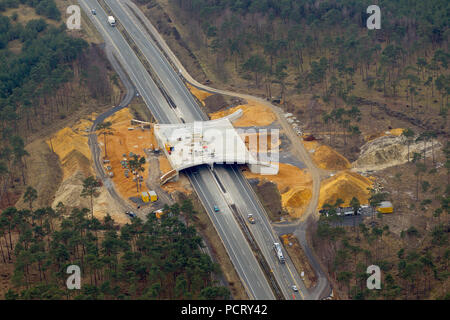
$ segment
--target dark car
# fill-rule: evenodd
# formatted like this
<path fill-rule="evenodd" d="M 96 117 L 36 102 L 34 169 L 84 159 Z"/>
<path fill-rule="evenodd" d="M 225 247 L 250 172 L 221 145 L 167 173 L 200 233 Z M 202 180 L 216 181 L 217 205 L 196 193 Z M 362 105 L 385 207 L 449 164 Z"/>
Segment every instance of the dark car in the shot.
<path fill-rule="evenodd" d="M 125 214 L 126 214 L 131 218 L 135 218 L 136 216 L 136 214 L 134 212 L 130 211 L 126 211 Z"/>

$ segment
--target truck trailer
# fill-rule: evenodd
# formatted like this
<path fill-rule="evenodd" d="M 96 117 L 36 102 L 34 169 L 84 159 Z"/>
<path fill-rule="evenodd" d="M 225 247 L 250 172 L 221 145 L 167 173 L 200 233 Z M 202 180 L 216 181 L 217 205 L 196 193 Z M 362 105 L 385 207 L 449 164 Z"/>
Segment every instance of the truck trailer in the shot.
<path fill-rule="evenodd" d="M 273 247 L 278 259 L 279 259 L 280 263 L 285 263 L 285 260 L 280 243 L 274 243 Z"/>

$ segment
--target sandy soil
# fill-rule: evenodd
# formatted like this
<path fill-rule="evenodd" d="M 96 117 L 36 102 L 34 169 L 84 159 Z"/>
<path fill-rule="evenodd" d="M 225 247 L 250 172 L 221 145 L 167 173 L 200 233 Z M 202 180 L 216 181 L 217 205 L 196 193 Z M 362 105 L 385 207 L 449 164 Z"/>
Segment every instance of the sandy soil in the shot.
<path fill-rule="evenodd" d="M 59 202 L 63 202 L 68 208 L 79 207 L 83 207 L 90 208 L 89 199 L 80 197 L 82 189 L 82 180 L 91 175 L 95 175 L 92 165 L 92 160 L 90 150 L 88 144 L 88 139 L 86 129 L 90 128 L 92 122 L 88 120 L 82 119 L 70 127 L 63 128 L 46 141 L 46 147 L 53 150 L 59 160 L 61 169 L 62 182 L 54 193 L 54 198 L 51 207 L 55 207 Z M 100 187 L 97 195 L 94 199 L 94 215 L 101 220 L 108 212 L 117 223 L 126 223 L 127 221 L 122 213 L 117 208 L 115 202 L 104 187 Z M 93 119 L 97 115 L 93 114 L 87 118 Z"/>
<path fill-rule="evenodd" d="M 60 159 L 63 170 L 63 179 L 66 179 L 73 174 L 76 170 L 80 170 L 87 175 L 92 174 L 92 170 L 90 166 L 91 156 L 90 150 L 88 144 L 88 136 L 86 131 L 91 127 L 92 123 L 87 120 L 80 120 L 73 126 L 64 128 L 51 137 L 46 141 L 49 147 L 57 154 Z"/>
<path fill-rule="evenodd" d="M 402 133 L 404 129 L 402 128 L 397 128 L 386 131 L 379 132 L 372 134 L 368 134 L 364 136 L 364 140 L 367 142 L 371 141 L 375 139 L 383 136 L 390 135 L 398 136 L 402 135 Z"/>
<path fill-rule="evenodd" d="M 160 170 L 162 175 L 167 173 L 172 170 L 173 170 L 167 158 L 163 155 L 159 156 L 158 158 Z"/>
<path fill-rule="evenodd" d="M 112 116 L 104 120 L 112 122 L 113 135 L 106 136 L 107 158 L 111 162 L 104 166 L 110 166 L 114 175 L 112 179 L 118 192 L 126 199 L 138 196 L 142 190 L 146 191 L 152 189 L 147 187 L 145 181 L 138 193 L 136 183 L 133 180 L 133 174 L 129 171 L 129 177 L 127 178 L 120 162 L 125 159 L 130 159 L 130 152 L 141 156 L 145 156 L 144 149 L 156 146 L 156 140 L 153 134 L 153 129 L 145 129 L 144 131 L 139 127 L 135 125 L 131 125 L 131 120 L 133 117 L 128 108 L 124 108 Z M 149 168 L 148 162 L 144 165 L 145 171 L 141 174 L 146 182 L 149 171 L 156 168 Z M 103 136 L 99 135 L 98 139 L 102 152 L 102 157 L 105 157 L 104 142 Z M 128 128 L 135 128 L 129 131 Z"/>
<path fill-rule="evenodd" d="M 316 141 L 302 141 L 305 148 L 310 154 L 316 166 L 322 169 L 334 171 L 339 170 L 343 170 L 351 168 L 351 163 L 342 155 L 334 149 L 315 140 Z"/>
<path fill-rule="evenodd" d="M 326 203 L 334 204 L 337 199 L 339 198 L 343 200 L 345 205 L 349 205 L 350 200 L 354 197 L 358 198 L 361 204 L 368 204 L 369 192 L 367 189 L 372 187 L 372 181 L 369 179 L 354 172 L 347 171 L 343 171 L 323 181 L 321 185 L 318 207 L 319 209 Z"/>
<path fill-rule="evenodd" d="M 193 190 L 188 179 L 184 174 L 180 173 L 178 181 L 173 181 L 165 183 L 162 187 L 163 190 L 171 194 L 177 191 L 181 192 L 187 195 L 191 194 Z M 168 160 L 165 156 L 161 155 L 158 158 L 161 175 L 162 175 L 172 170 L 172 168 Z"/>
<path fill-rule="evenodd" d="M 350 162 L 343 156 L 339 153 L 333 149 L 326 145 L 319 145 L 312 153 L 312 158 L 315 163 L 319 168 L 327 170 L 343 170 L 351 168 Z"/>
<path fill-rule="evenodd" d="M 211 120 L 213 120 L 224 117 L 231 114 L 235 112 L 239 109 L 242 109 L 243 113 L 242 117 L 232 124 L 236 127 L 266 126 L 272 124 L 276 120 L 276 116 L 269 107 L 263 105 L 253 100 L 249 100 L 246 104 L 226 109 L 216 112 L 209 114 Z M 205 99 L 212 95 L 211 93 L 204 91 L 198 89 L 188 84 L 188 87 L 193 95 L 195 95 L 205 106 Z"/>
<path fill-rule="evenodd" d="M 258 152 L 262 149 L 262 152 L 266 152 L 281 145 L 281 139 L 276 140 L 276 143 L 272 144 L 272 137 L 269 132 L 264 134 L 262 133 L 245 133 L 240 135 L 244 142 L 247 148 L 251 152 Z"/>
<path fill-rule="evenodd" d="M 172 194 L 178 191 L 183 193 L 187 195 L 190 195 L 193 191 L 192 187 L 189 180 L 184 174 L 180 173 L 180 175 L 178 181 L 172 182 L 168 182 L 161 186 L 162 189 L 170 194 Z"/>
<path fill-rule="evenodd" d="M 229 115 L 235 112 L 241 108 L 243 112 L 243 115 L 237 121 L 233 122 L 234 127 L 238 127 L 267 126 L 273 123 L 277 119 L 275 115 L 270 108 L 255 101 L 249 100 L 247 104 L 234 107 L 213 113 L 208 114 L 212 120 L 224 117 Z"/>
<path fill-rule="evenodd" d="M 282 198 L 282 203 L 283 209 L 287 211 L 292 218 L 299 218 L 303 214 L 312 196 L 312 179 L 310 174 L 305 170 L 300 169 L 297 167 L 289 164 L 279 163 L 279 173 L 276 175 L 263 176 L 252 173 L 248 170 L 244 171 L 244 176 L 248 179 L 256 178 L 261 180 L 261 183 L 266 180 L 270 181 L 276 184 Z"/>

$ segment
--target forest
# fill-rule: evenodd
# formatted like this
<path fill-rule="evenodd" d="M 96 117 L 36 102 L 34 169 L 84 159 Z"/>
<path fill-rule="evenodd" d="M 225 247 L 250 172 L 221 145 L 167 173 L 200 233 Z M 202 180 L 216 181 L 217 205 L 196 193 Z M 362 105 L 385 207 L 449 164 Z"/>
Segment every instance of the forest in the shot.
<path fill-rule="evenodd" d="M 201 238 L 189 223 L 183 223 L 180 217 L 188 221 L 195 213 L 191 201 L 187 200 L 164 208 L 166 214 L 158 220 L 153 213 L 149 213 L 144 221 L 137 217 L 121 227 L 108 215 L 101 221 L 92 216 L 88 208 L 76 208 L 69 212 L 61 202 L 55 210 L 51 208 L 33 208 L 33 203 L 37 198 L 37 191 L 29 187 L 23 196 L 30 208 L 19 210 L 13 207 L 5 209 L 0 216 L 0 262 L 14 265 L 14 272 L 11 281 L 13 286 L 5 295 L 4 299 L 69 299 L 90 300 L 113 299 L 121 300 L 128 299 L 228 299 L 230 294 L 227 288 L 217 285 L 216 274 L 220 273 L 220 267 L 211 261 L 210 257 L 202 251 L 203 243 Z M 65 282 L 69 276 L 66 272 L 68 265 L 78 265 L 81 270 L 81 290 L 68 290 Z"/>
<path fill-rule="evenodd" d="M 63 120 L 87 102 L 88 97 L 102 104 L 109 103 L 111 98 L 109 91 L 109 80 L 101 50 L 82 39 L 68 34 L 53 0 L 46 1 L 0 1 L 0 134 L 2 138 L 0 142 L 0 207 L 11 205 L 15 202 L 12 187 L 17 186 L 23 188 L 26 184 L 26 159 L 29 155 L 25 148 L 30 136 L 52 126 L 56 120 Z M 17 12 L 7 16 L 2 14 L 2 10 L 14 8 L 20 4 L 31 6 L 36 10 L 36 17 L 24 23 L 19 22 Z M 51 14 L 55 8 L 58 14 Z"/>
<path fill-rule="evenodd" d="M 370 172 L 382 181 L 386 192 L 370 194 L 372 206 L 382 200 L 393 200 L 396 217 L 377 214 L 352 226 L 344 225 L 341 218 L 333 213 L 343 202 L 326 203 L 331 217 L 322 217 L 311 229 L 314 250 L 324 265 L 336 294 L 341 299 L 448 299 L 449 225 L 448 221 L 450 193 L 450 146 L 448 142 L 448 118 L 450 86 L 449 22 L 450 2 L 444 0 L 426 1 L 414 0 L 380 1 L 345 0 L 169 0 L 169 7 L 157 0 L 138 0 L 154 20 L 157 27 L 176 51 L 197 61 L 188 72 L 194 73 L 196 68 L 203 68 L 203 73 L 197 73 L 204 83 L 216 87 L 263 97 L 296 116 L 302 129 L 338 151 L 351 161 L 358 159 L 362 147 L 372 134 L 397 127 L 403 129 L 402 139 L 405 145 L 420 142 L 433 148 L 433 140 L 442 142 L 438 160 L 434 150 L 431 161 L 425 154 L 408 152 L 408 163 L 384 171 Z M 364 284 L 367 278 L 366 267 L 371 264 L 379 265 L 383 271 L 382 290 L 368 290 Z M 381 8 L 381 30 L 368 30 L 366 8 L 374 3 Z M 359 206 L 359 199 L 353 201 L 355 208 Z"/>
<path fill-rule="evenodd" d="M 281 102 L 287 111 L 310 117 L 309 125 L 312 130 L 325 124 L 340 127 L 357 136 L 362 131 L 358 128 L 359 116 L 356 112 L 349 113 L 351 108 L 385 99 L 401 102 L 401 113 L 426 127 L 432 116 L 438 118 L 438 123 L 427 129 L 440 130 L 446 126 L 450 80 L 448 69 L 450 56 L 448 52 L 449 36 L 448 21 L 449 2 L 444 0 L 428 1 L 379 1 L 345 0 L 341 1 L 327 0 L 323 1 L 307 0 L 302 1 L 286 0 L 282 1 L 268 0 L 171 0 L 170 2 L 184 17 L 183 23 L 188 25 L 188 40 L 196 53 L 203 52 L 201 48 L 207 48 L 206 57 L 200 58 L 210 62 L 210 69 L 218 80 L 225 84 L 234 82 L 238 79 L 247 79 L 248 89 Z M 368 30 L 366 26 L 367 15 L 366 10 L 370 4 L 378 4 L 381 9 L 381 30 Z M 317 104 L 311 107 L 311 116 L 300 109 L 298 102 L 300 95 L 306 95 L 335 109 L 342 108 L 341 112 L 321 110 Z M 140 3 L 153 3 L 148 0 L 139 0 Z"/>
<path fill-rule="evenodd" d="M 408 212 L 413 215 L 425 214 L 434 200 L 440 204 L 427 217 L 429 227 L 423 230 L 411 225 L 403 229 L 398 237 L 391 231 L 388 223 L 381 213 L 373 212 L 371 216 L 363 222 L 353 222 L 353 226 L 343 226 L 343 217 L 336 214 L 336 210 L 344 202 L 338 198 L 335 203 L 326 203 L 323 208 L 328 210 L 329 216 L 321 216 L 314 229 L 313 242 L 315 249 L 322 255 L 322 259 L 326 262 L 331 278 L 339 288 L 338 292 L 342 294 L 341 298 L 360 299 L 450 299 L 450 294 L 446 288 L 448 282 L 450 257 L 449 240 L 450 184 L 447 185 L 442 195 L 435 188 L 433 193 L 434 199 L 430 196 L 429 190 L 433 184 L 423 179 L 420 189 L 424 199 L 416 206 L 411 202 Z M 383 275 L 381 290 L 368 290 L 365 284 L 367 279 L 366 272 L 367 266 L 373 264 L 379 266 Z M 392 195 L 385 191 L 381 192 L 372 191 L 368 203 L 373 207 L 378 206 L 381 201 L 389 200 Z M 423 170 L 415 173 L 424 175 L 428 168 L 421 160 L 420 154 L 415 154 L 413 163 Z M 355 213 L 360 207 L 360 202 L 355 196 L 350 203 Z M 450 141 L 443 150 L 448 164 L 450 160 Z M 433 177 L 436 173 L 432 167 L 427 177 Z M 447 170 L 447 181 L 450 177 L 450 170 Z M 419 195 L 419 183 L 417 183 L 417 198 Z M 401 181 L 401 176 L 397 174 L 397 179 Z M 441 287 L 441 292 L 435 289 Z"/>
<path fill-rule="evenodd" d="M 9 8 L 16 8 L 20 5 L 26 5 L 35 8 L 37 14 L 58 21 L 61 19 L 61 15 L 54 1 L 55 0 L 0 0 L 0 12 L 4 11 Z"/>

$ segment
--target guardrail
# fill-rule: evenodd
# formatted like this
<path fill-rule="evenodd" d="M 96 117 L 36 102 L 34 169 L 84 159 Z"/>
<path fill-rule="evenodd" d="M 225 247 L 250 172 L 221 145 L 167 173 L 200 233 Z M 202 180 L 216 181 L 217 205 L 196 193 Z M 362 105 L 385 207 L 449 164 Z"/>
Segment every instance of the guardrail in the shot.
<path fill-rule="evenodd" d="M 273 273 L 270 268 L 257 243 L 244 220 L 240 214 L 238 213 L 237 208 L 233 203 L 230 207 L 233 214 L 238 223 L 254 254 L 263 271 L 274 294 L 277 300 L 286 300 L 277 282 Z"/>

